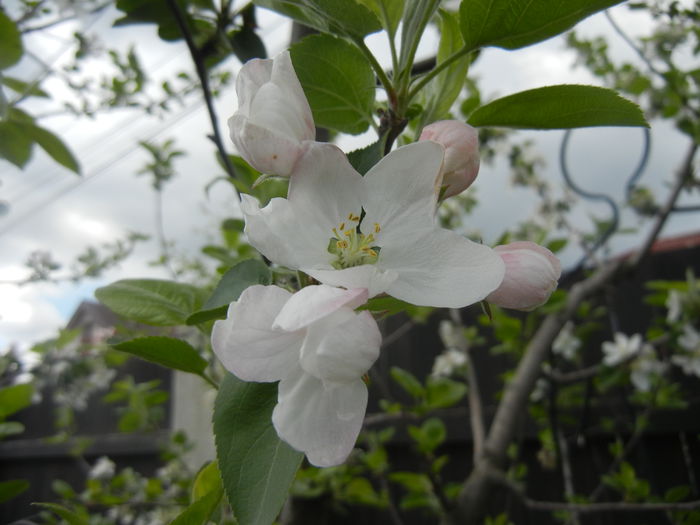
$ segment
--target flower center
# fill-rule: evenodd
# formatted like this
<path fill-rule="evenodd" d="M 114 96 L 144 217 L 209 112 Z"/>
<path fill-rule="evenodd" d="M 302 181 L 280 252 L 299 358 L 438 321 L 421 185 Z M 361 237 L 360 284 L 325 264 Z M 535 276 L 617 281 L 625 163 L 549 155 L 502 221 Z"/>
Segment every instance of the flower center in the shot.
<path fill-rule="evenodd" d="M 350 213 L 346 220 L 340 223 L 338 227 L 332 229 L 333 236 L 329 239 L 328 252 L 334 256 L 331 265 L 336 269 L 342 269 L 367 264 L 372 264 L 376 263 L 381 248 L 372 244 L 376 242 L 375 234 L 379 233 L 381 229 L 378 223 L 374 223 L 374 232 L 366 235 L 358 231 L 361 217 Z"/>

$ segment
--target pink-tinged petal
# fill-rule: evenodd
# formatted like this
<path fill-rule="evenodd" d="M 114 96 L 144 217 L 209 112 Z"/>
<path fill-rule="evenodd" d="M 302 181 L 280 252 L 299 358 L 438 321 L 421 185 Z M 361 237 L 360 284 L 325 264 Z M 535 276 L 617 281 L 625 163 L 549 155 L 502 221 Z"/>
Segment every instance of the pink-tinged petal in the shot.
<path fill-rule="evenodd" d="M 212 348 L 226 369 L 245 381 L 271 382 L 279 380 L 285 376 L 291 367 L 298 366 L 300 351 L 304 336 L 304 332 L 286 332 L 272 328 L 273 321 L 292 294 L 276 286 L 255 285 L 244 290 L 238 301 L 230 304 L 226 320 L 216 321 L 212 332 Z"/>
<path fill-rule="evenodd" d="M 301 357 L 300 364 L 305 371 L 326 383 L 330 382 L 345 383 L 353 381 L 362 376 L 378 358 L 381 341 L 381 334 L 373 317 L 366 311 L 357 313 L 349 308 L 343 308 L 309 326 L 300 353 Z"/>
<path fill-rule="evenodd" d="M 257 200 L 253 197 L 242 194 L 241 209 L 244 215 L 246 225 L 244 231 L 248 237 L 248 241 L 266 257 L 275 263 L 295 269 L 316 265 L 319 260 L 324 260 L 328 257 L 327 249 L 328 239 L 316 238 L 308 234 L 304 217 L 299 217 L 287 199 L 275 198 L 270 201 L 267 206 L 261 209 Z"/>
<path fill-rule="evenodd" d="M 343 463 L 352 450 L 362 426 L 367 403 L 367 388 L 360 379 L 348 384 L 325 386 L 321 381 L 305 373 L 298 367 L 280 382 L 278 393 L 278 403 L 273 411 L 272 422 L 280 438 L 296 449 L 304 452 L 311 463 L 320 467 L 334 466 Z"/>
<path fill-rule="evenodd" d="M 273 327 L 282 329 L 286 331 L 295 331 L 305 327 L 316 321 L 333 313 L 344 306 L 353 309 L 365 303 L 368 297 L 366 289 L 354 289 L 348 290 L 336 287 L 324 285 L 315 285 L 306 287 L 292 295 L 280 312 L 273 323 Z"/>
<path fill-rule="evenodd" d="M 271 127 L 266 127 L 255 122 L 250 118 L 236 113 L 228 121 L 231 139 L 242 157 L 253 167 L 260 172 L 282 176 L 289 176 L 305 148 L 305 143 L 297 141 L 276 129 Z"/>
<path fill-rule="evenodd" d="M 390 244 L 383 245 L 377 265 L 396 271 L 399 275 L 398 279 L 388 288 L 387 293 L 399 299 L 418 305 L 439 307 L 460 308 L 481 300 L 500 285 L 505 271 L 503 261 L 491 248 L 473 242 L 453 232 L 438 228 L 413 233 L 414 237 L 410 243 L 401 243 L 397 238 Z"/>
<path fill-rule="evenodd" d="M 444 120 L 430 124 L 424 128 L 419 139 L 420 141 L 429 140 L 439 143 L 445 148 L 445 157 L 442 171 L 443 175 L 442 185 L 446 188 L 443 198 L 459 194 L 471 185 L 477 177 L 480 165 L 478 133 L 472 126 L 456 120 Z"/>
<path fill-rule="evenodd" d="M 529 311 L 545 303 L 556 288 L 561 274 L 561 265 L 556 256 L 549 250 L 535 243 L 523 241 L 495 247 L 494 251 L 503 259 L 506 269 L 503 281 L 499 288 L 487 297 L 487 301 L 501 307 L 506 308 Z"/>
<path fill-rule="evenodd" d="M 363 220 L 362 231 L 367 234 L 372 233 L 378 224 L 381 231 L 375 235 L 378 239 L 378 245 L 381 246 L 385 235 L 395 231 L 413 231 L 424 228 L 434 223 L 434 216 L 441 179 L 440 174 L 444 153 L 443 147 L 434 142 L 426 141 L 401 147 L 387 155 L 365 175 L 365 190 L 364 207 L 366 214 Z M 405 242 L 410 243 L 410 239 L 406 237 Z"/>
<path fill-rule="evenodd" d="M 362 206 L 363 177 L 352 168 L 343 152 L 336 146 L 331 144 L 310 142 L 303 155 L 299 160 L 291 176 L 288 197 L 290 203 L 304 228 L 300 235 L 304 235 L 313 243 L 318 244 L 325 255 L 316 263 L 322 268 L 330 268 L 331 255 L 327 251 L 328 243 L 334 235 L 333 228 L 337 228 L 342 222 L 347 222 L 350 214 L 359 216 Z"/>
<path fill-rule="evenodd" d="M 330 269 L 304 268 L 304 271 L 320 282 L 333 286 L 341 286 L 349 289 L 360 288 L 364 288 L 368 290 L 368 296 L 373 297 L 388 290 L 390 286 L 398 277 L 398 273 L 390 269 L 385 269 L 381 268 L 376 265 L 363 265 L 339 270 Z"/>

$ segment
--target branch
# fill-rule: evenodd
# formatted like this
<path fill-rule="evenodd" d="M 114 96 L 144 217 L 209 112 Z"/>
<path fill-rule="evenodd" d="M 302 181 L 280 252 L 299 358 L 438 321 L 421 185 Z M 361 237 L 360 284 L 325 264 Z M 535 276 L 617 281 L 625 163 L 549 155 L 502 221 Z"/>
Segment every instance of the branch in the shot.
<path fill-rule="evenodd" d="M 534 510 L 549 511 L 565 511 L 581 513 L 614 512 L 634 512 L 657 511 L 690 511 L 700 509 L 700 500 L 686 502 L 668 503 L 640 503 L 618 502 L 588 503 L 577 504 L 564 502 L 542 501 L 533 500 L 528 498 L 522 498 L 522 502 L 529 508 Z"/>
<path fill-rule="evenodd" d="M 193 61 L 200 81 L 212 128 L 213 134 L 211 138 L 215 144 L 229 177 L 235 179 L 236 175 L 235 170 L 229 158 L 223 143 L 218 124 L 218 120 L 213 103 L 213 98 L 209 84 L 208 72 L 207 71 L 200 53 L 194 42 L 191 31 L 176 0 L 165 0 L 175 19 L 179 29 L 184 38 Z M 234 187 L 234 191 L 237 196 L 237 192 Z"/>

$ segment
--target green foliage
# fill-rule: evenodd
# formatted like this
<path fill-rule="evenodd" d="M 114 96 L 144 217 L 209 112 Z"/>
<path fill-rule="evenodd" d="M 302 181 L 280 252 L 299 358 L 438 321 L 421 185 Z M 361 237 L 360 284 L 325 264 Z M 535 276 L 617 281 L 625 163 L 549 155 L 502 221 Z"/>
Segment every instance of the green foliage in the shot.
<path fill-rule="evenodd" d="M 352 134 L 358 134 L 367 130 L 372 120 L 376 88 L 374 74 L 364 55 L 354 46 L 344 40 L 328 35 L 312 35 L 291 46 L 290 51 L 295 70 L 310 104 L 316 125 Z"/>
<path fill-rule="evenodd" d="M 425 420 L 420 427 L 412 426 L 408 426 L 408 432 L 411 437 L 415 441 L 419 451 L 424 454 L 430 454 L 434 453 L 435 449 L 443 443 L 446 437 L 447 432 L 444 424 L 441 419 L 432 417 Z"/>
<path fill-rule="evenodd" d="M 0 504 L 10 500 L 28 490 L 30 485 L 28 481 L 19 479 L 14 479 L 12 480 L 0 481 Z"/>
<path fill-rule="evenodd" d="M 186 342 L 180 339 L 158 336 L 147 336 L 133 339 L 111 345 L 115 349 L 138 357 L 165 367 L 199 375 L 203 375 L 208 363 L 199 353 L 196 349 Z"/>
<path fill-rule="evenodd" d="M 369 145 L 360 149 L 355 150 L 347 154 L 348 160 L 355 170 L 364 175 L 383 157 L 386 137 L 384 137 Z"/>
<path fill-rule="evenodd" d="M 0 157 L 5 159 L 20 168 L 24 167 L 31 157 L 32 141 L 25 133 L 21 123 L 5 120 L 0 120 Z"/>
<path fill-rule="evenodd" d="M 34 83 L 28 83 L 17 78 L 4 75 L 0 75 L 0 84 L 4 85 L 22 96 L 33 96 L 45 98 L 50 98 L 49 94 Z"/>
<path fill-rule="evenodd" d="M 638 478 L 633 466 L 627 462 L 622 462 L 618 471 L 612 474 L 603 476 L 602 479 L 605 484 L 618 491 L 623 495 L 626 501 L 643 501 L 647 499 L 650 493 L 650 486 L 648 481 Z"/>
<path fill-rule="evenodd" d="M 478 127 L 494 126 L 524 129 L 560 129 L 599 126 L 648 126 L 641 111 L 637 105 L 621 97 L 614 91 L 601 87 L 578 85 L 559 85 L 528 90 L 495 100 L 477 109 L 471 114 L 470 123 Z"/>
<path fill-rule="evenodd" d="M 0 421 L 30 405 L 34 391 L 34 386 L 30 383 L 22 383 L 0 389 Z"/>
<path fill-rule="evenodd" d="M 218 506 L 223 494 L 223 488 L 218 465 L 215 461 L 209 463 L 203 467 L 197 475 L 194 482 L 192 492 L 191 503 L 170 525 L 205 525 L 209 522 L 210 518 Z"/>
<path fill-rule="evenodd" d="M 359 309 L 365 309 L 383 316 L 389 316 L 404 313 L 410 317 L 414 321 L 418 323 L 425 323 L 430 315 L 434 312 L 434 308 L 413 305 L 390 296 L 385 296 L 381 297 L 376 297 L 372 298 L 364 305 Z"/>
<path fill-rule="evenodd" d="M 119 408 L 121 415 L 117 426 L 121 432 L 132 432 L 150 430 L 162 419 L 163 415 L 162 405 L 169 397 L 167 392 L 157 389 L 160 383 L 159 379 L 136 384 L 131 376 L 127 376 L 125 379 L 113 382 L 111 391 L 102 398 L 105 403 L 125 403 L 125 405 Z"/>
<path fill-rule="evenodd" d="M 89 525 L 89 516 L 85 510 L 81 512 L 75 512 L 59 504 L 46 502 L 44 503 L 34 503 L 34 505 L 47 509 L 59 516 L 69 524 L 67 525 Z"/>
<path fill-rule="evenodd" d="M 620 3 L 622 0 L 568 0 L 564 2 L 557 0 L 536 0 L 525 2 L 518 0 L 462 0 L 460 7 L 460 21 L 466 47 L 471 50 L 483 47 L 493 46 L 508 49 L 521 48 L 549 38 L 561 33 L 572 27 L 578 22 L 594 13 Z"/>
<path fill-rule="evenodd" d="M 20 124 L 24 135 L 40 146 L 53 160 L 74 172 L 80 175 L 80 167 L 78 161 L 66 145 L 62 142 L 58 136 L 44 128 L 29 122 L 24 122 Z"/>
<path fill-rule="evenodd" d="M 171 281 L 150 279 L 127 279 L 118 281 L 107 286 L 99 288 L 94 292 L 97 299 L 119 315 L 127 319 L 157 326 L 173 326 L 185 324 L 188 317 L 195 311 L 200 309 L 203 299 L 203 291 L 191 285 Z"/>
<path fill-rule="evenodd" d="M 0 9 L 0 34 L 3 36 L 0 39 L 0 70 L 6 69 L 15 64 L 20 60 L 23 54 L 23 48 L 21 35 L 15 23 Z"/>
<path fill-rule="evenodd" d="M 273 384 L 243 382 L 229 373 L 221 383 L 216 401 L 214 415 L 214 431 L 216 440 L 217 456 L 226 495 L 236 517 L 241 525 L 263 525 L 272 524 L 287 496 L 288 491 L 303 456 L 279 439 L 272 425 L 271 416 L 277 397 L 277 385 Z"/>
<path fill-rule="evenodd" d="M 187 324 L 198 324 L 209 320 L 225 318 L 229 304 L 237 300 L 242 292 L 251 285 L 269 285 L 272 281 L 271 271 L 265 264 L 258 260 L 251 259 L 242 262 L 230 269 L 224 274 L 211 295 L 206 301 L 200 310 L 187 317 Z"/>
<path fill-rule="evenodd" d="M 303 24 L 321 32 L 347 36 L 355 38 L 361 38 L 382 28 L 381 24 L 373 12 L 364 5 L 354 0 L 300 0 L 292 3 L 286 0 L 254 0 L 255 4 L 278 12 Z"/>

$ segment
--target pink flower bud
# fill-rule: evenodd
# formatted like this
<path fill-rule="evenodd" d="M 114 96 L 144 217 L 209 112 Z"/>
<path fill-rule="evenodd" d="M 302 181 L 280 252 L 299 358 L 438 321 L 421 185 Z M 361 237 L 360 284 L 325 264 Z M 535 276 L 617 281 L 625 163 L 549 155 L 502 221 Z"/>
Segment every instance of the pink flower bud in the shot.
<path fill-rule="evenodd" d="M 529 311 L 545 303 L 556 288 L 561 274 L 561 265 L 556 256 L 549 250 L 537 244 L 530 242 L 522 241 L 494 247 L 494 251 L 504 260 L 506 269 L 503 281 L 499 287 L 486 298 L 487 301 L 504 308 Z"/>
<path fill-rule="evenodd" d="M 476 178 L 479 170 L 479 147 L 477 130 L 467 124 L 456 120 L 445 120 L 435 122 L 425 127 L 420 136 L 419 140 L 429 140 L 439 143 L 445 148 L 445 154 L 442 172 L 443 176 L 443 184 L 446 188 L 443 199 L 459 194 L 470 186 Z"/>
<path fill-rule="evenodd" d="M 240 154 L 251 166 L 263 173 L 289 177 L 296 162 L 305 149 L 303 142 L 315 139 L 315 129 L 312 114 L 307 100 L 293 67 L 289 52 L 285 52 L 272 59 L 255 59 L 248 62 L 242 67 L 236 80 L 236 89 L 239 105 L 238 109 L 228 121 L 231 137 Z"/>

